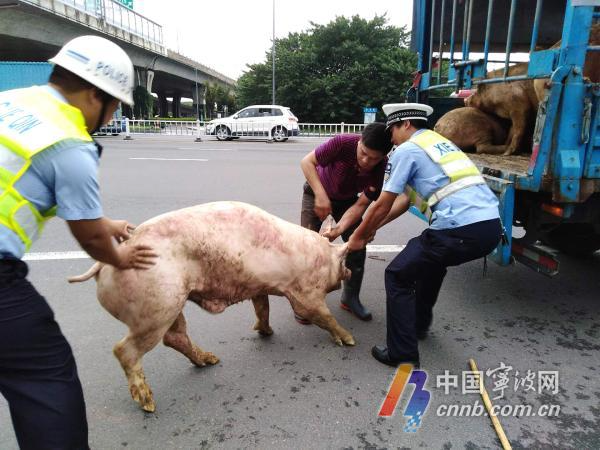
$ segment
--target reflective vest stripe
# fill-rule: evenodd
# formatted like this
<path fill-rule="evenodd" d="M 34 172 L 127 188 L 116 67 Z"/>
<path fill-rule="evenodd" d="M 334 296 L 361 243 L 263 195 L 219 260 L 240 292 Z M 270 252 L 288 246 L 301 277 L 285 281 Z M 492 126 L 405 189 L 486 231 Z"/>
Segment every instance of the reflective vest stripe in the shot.
<path fill-rule="evenodd" d="M 405 189 L 404 194 L 408 196 L 410 204 L 413 206 L 429 220 L 431 219 L 432 213 L 430 206 L 428 204 L 411 186 L 407 185 Z"/>
<path fill-rule="evenodd" d="M 432 195 L 428 200 L 428 204 L 431 208 L 440 201 L 446 197 L 464 188 L 472 186 L 481 184 L 481 176 L 472 176 L 463 178 L 442 188 Z"/>

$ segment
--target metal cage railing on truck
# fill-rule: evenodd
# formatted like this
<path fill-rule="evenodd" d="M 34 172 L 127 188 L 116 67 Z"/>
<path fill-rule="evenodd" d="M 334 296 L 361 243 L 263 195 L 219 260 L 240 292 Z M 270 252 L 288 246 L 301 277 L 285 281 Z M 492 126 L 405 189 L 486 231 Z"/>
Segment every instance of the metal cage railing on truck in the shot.
<path fill-rule="evenodd" d="M 600 46 L 589 44 L 590 29 L 600 18 L 600 0 L 419 0 L 413 0 L 412 49 L 418 53 L 418 70 L 414 85 L 407 94 L 407 100 L 428 103 L 434 106 L 433 123 L 448 110 L 464 105 L 463 98 L 448 98 L 448 92 L 474 88 L 482 84 L 537 79 L 549 79 L 548 95 L 539 105 L 530 157 L 512 157 L 512 165 L 490 164 L 490 157 L 471 156 L 500 200 L 500 210 L 508 240 L 498 248 L 492 257 L 503 265 L 510 263 L 513 257 L 520 259 L 525 250 L 512 236 L 516 192 L 547 193 L 551 207 L 560 210 L 562 221 L 577 215 L 577 207 L 600 189 L 600 86 L 584 79 L 582 71 L 587 53 L 600 51 Z M 510 68 L 516 62 L 527 62 L 527 73 L 511 75 Z M 534 267 L 550 274 L 558 273 L 557 263 L 544 268 Z M 552 256 L 541 250 L 537 253 L 546 259 Z M 489 69 L 494 69 L 496 76 L 488 76 Z M 435 92 L 442 92 L 441 96 L 435 97 Z"/>

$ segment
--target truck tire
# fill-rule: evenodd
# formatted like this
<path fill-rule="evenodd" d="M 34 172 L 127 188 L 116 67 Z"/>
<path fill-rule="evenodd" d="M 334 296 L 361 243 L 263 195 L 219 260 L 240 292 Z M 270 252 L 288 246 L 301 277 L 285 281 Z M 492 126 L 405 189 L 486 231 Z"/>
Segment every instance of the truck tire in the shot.
<path fill-rule="evenodd" d="M 568 255 L 580 257 L 590 255 L 600 249 L 600 233 L 595 232 L 593 225 L 589 224 L 571 223 L 559 224 L 555 229 L 544 234 L 541 241 L 553 247 Z"/>

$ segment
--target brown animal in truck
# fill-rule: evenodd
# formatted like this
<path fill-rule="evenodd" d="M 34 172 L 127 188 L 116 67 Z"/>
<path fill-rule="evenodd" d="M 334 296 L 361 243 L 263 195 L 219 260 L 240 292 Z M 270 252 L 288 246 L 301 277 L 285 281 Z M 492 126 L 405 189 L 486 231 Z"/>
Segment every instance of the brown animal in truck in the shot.
<path fill-rule="evenodd" d="M 600 53 L 596 52 L 587 52 L 583 70 L 583 76 L 594 83 L 600 83 Z M 546 95 L 546 91 L 549 86 L 549 79 L 536 79 L 534 82 L 534 88 L 539 102 L 543 101 Z M 589 45 L 594 46 L 600 45 L 600 23 L 594 23 L 590 30 Z M 550 48 L 557 48 L 561 46 L 561 41 L 559 41 Z"/>
<path fill-rule="evenodd" d="M 493 152 L 511 156 L 518 150 L 525 147 L 533 130 L 538 106 L 537 97 L 532 80 L 517 81 L 483 84 L 479 84 L 476 92 L 465 100 L 465 105 L 477 108 L 482 111 L 510 121 L 509 138 L 505 145 L 497 147 Z M 509 68 L 509 76 L 522 75 L 527 73 L 528 63 L 519 63 Z M 495 78 L 503 76 L 503 68 L 488 73 L 487 78 Z"/>
<path fill-rule="evenodd" d="M 437 122 L 434 128 L 435 131 L 450 140 L 465 152 L 470 152 L 492 154 L 502 154 L 505 150 L 505 144 L 507 137 L 507 130 L 500 120 L 474 107 L 462 107 L 450 111 L 442 116 Z"/>
<path fill-rule="evenodd" d="M 114 346 L 114 353 L 125 371 L 132 397 L 144 410 L 152 412 L 155 408 L 152 392 L 146 382 L 141 358 L 161 341 L 184 355 L 196 366 L 215 365 L 219 360 L 216 356 L 203 350 L 191 341 L 186 330 L 186 322 L 182 310 L 188 299 L 211 313 L 220 313 L 227 307 L 246 299 L 252 299 L 257 318 L 254 329 L 263 335 L 273 334 L 269 322 L 269 294 L 286 296 L 294 311 L 330 333 L 336 344 L 355 345 L 352 335 L 338 324 L 325 303 L 326 294 L 340 287 L 341 281 L 350 277 L 350 272 L 345 266 L 346 245 L 334 245 L 317 233 L 282 220 L 254 206 L 237 202 L 215 202 L 163 214 L 138 226 L 130 240 L 120 245 L 148 244 L 152 246 L 159 255 L 156 265 L 146 271 L 120 270 L 114 267 L 97 263 L 83 275 L 71 278 L 70 282 L 84 281 L 95 276 L 97 283 L 97 297 L 106 310 L 129 327 L 128 335 Z"/>

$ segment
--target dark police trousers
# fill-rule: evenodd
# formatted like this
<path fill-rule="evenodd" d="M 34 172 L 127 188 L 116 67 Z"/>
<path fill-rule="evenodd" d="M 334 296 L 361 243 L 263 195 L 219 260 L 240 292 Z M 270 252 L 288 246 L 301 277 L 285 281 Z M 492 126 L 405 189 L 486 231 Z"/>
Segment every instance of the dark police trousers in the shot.
<path fill-rule="evenodd" d="M 46 301 L 26 279 L 28 268 L 24 262 L 14 259 L 0 259 L 0 392 L 8 402 L 14 428 L 19 446 L 23 449 L 88 449 L 88 431 L 84 399 L 72 351 L 54 318 L 53 312 Z"/>
<path fill-rule="evenodd" d="M 387 344 L 389 356 L 393 359 L 419 359 L 417 339 L 417 330 L 424 331 L 429 327 L 432 319 L 432 311 L 448 267 L 457 265 L 486 256 L 495 248 L 501 239 L 502 229 L 500 219 L 492 219 L 452 229 L 438 230 L 426 229 L 421 235 L 410 240 L 403 251 L 398 254 L 385 270 L 385 278 L 387 317 Z"/>

